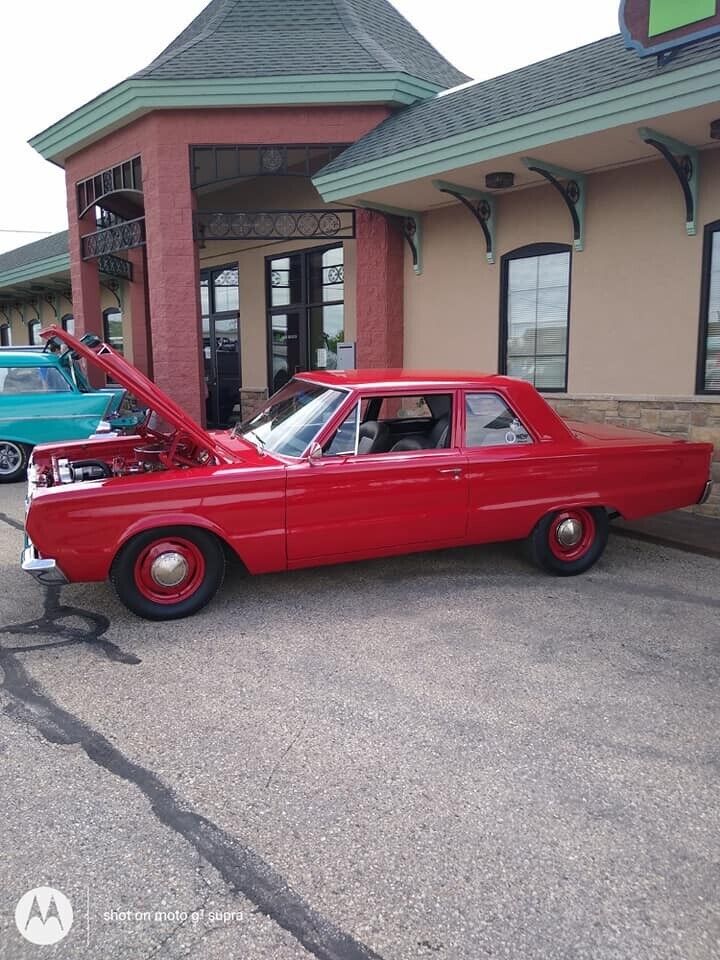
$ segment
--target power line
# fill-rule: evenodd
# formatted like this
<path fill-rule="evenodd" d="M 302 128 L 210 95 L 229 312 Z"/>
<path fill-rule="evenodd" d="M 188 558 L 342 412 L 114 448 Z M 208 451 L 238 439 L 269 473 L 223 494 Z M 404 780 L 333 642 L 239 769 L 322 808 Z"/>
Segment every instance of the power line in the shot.
<path fill-rule="evenodd" d="M 26 230 L 19 229 L 18 230 L 6 228 L 0 228 L 0 233 L 8 233 L 31 234 L 50 235 L 53 231 Z"/>

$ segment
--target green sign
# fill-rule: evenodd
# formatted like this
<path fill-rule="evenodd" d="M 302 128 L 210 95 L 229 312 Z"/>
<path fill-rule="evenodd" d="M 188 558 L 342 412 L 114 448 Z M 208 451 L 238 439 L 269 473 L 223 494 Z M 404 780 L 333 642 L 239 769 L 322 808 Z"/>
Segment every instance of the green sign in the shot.
<path fill-rule="evenodd" d="M 653 37 L 681 28 L 689 26 L 713 16 L 717 13 L 717 0 L 662 0 L 650 0 L 649 25 L 648 36 Z"/>

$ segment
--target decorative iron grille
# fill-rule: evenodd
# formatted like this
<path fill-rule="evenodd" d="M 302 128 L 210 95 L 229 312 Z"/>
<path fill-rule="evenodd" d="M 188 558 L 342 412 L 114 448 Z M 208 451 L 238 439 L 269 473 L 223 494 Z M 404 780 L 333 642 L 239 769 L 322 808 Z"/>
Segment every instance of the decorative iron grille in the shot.
<path fill-rule="evenodd" d="M 133 266 L 131 262 L 122 258 L 117 257 L 112 254 L 105 254 L 98 257 L 98 268 L 100 272 L 112 277 L 128 281 L 132 281 L 133 277 Z"/>
<path fill-rule="evenodd" d="M 199 211 L 194 214 L 194 225 L 195 237 L 202 242 L 209 240 L 275 240 L 343 238 L 350 239 L 355 237 L 355 211 L 351 209 L 323 209 L 319 210 L 292 210 L 213 212 Z"/>
<path fill-rule="evenodd" d="M 142 192 L 142 173 L 140 156 L 138 156 L 102 171 L 89 178 L 78 182 L 77 186 L 78 208 L 80 218 L 94 205 L 101 205 L 102 198 L 115 192 L 131 190 L 138 192 Z"/>
<path fill-rule="evenodd" d="M 346 145 L 296 145 L 241 146 L 237 145 L 220 145 L 192 146 L 191 151 L 191 180 L 193 188 L 219 182 L 247 177 L 282 176 L 311 177 L 346 149 Z"/>
<path fill-rule="evenodd" d="M 89 234 L 82 238 L 82 259 L 87 260 L 97 258 L 120 251 L 140 246 L 145 243 L 145 218 L 141 217 L 134 220 L 129 220 L 111 227 Z"/>

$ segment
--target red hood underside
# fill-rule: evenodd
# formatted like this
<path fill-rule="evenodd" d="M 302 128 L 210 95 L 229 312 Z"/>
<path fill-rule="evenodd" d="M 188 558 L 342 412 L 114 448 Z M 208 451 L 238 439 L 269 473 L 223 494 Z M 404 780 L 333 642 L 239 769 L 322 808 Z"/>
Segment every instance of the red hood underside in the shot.
<path fill-rule="evenodd" d="M 198 424 L 179 405 L 160 389 L 146 376 L 106 343 L 99 341 L 95 346 L 89 346 L 58 326 L 53 326 L 41 332 L 43 339 L 57 338 L 76 353 L 111 377 L 113 381 L 119 383 L 135 396 L 139 402 L 152 410 L 170 426 L 182 433 L 200 447 L 212 450 L 228 461 L 234 460 L 235 456 L 222 442 L 217 435 L 212 435 Z"/>

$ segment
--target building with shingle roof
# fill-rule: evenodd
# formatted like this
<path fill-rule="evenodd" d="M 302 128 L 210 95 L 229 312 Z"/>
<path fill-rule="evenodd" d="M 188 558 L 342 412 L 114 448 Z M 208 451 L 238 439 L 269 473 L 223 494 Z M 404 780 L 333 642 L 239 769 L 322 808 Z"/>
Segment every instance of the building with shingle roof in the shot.
<path fill-rule="evenodd" d="M 30 141 L 41 154 L 67 170 L 69 232 L 0 256 L 0 328 L 22 341 L 38 322 L 57 320 L 70 282 L 76 328 L 102 332 L 194 414 L 218 426 L 246 416 L 295 371 L 341 366 L 477 368 L 527 378 L 565 414 L 720 441 L 720 16 L 704 19 L 697 37 L 686 8 L 664 0 L 660 17 L 652 0 L 624 0 L 623 32 L 488 80 L 472 81 L 448 61 L 388 0 L 215 0 L 146 67 L 57 122 Z M 720 502 L 711 500 L 702 510 L 720 513 Z"/>

